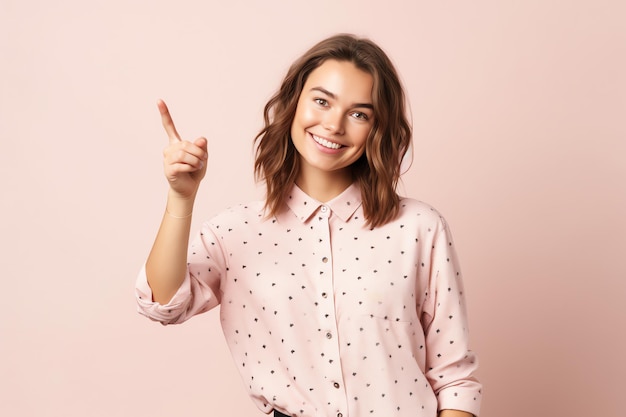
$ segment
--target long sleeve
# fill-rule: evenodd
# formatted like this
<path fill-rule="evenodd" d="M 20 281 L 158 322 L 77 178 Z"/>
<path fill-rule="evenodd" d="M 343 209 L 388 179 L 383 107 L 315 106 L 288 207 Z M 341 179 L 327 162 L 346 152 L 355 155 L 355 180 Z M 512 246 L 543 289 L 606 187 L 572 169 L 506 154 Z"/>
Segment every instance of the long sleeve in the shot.
<path fill-rule="evenodd" d="M 182 323 L 193 316 L 207 311 L 218 305 L 220 301 L 220 280 L 226 268 L 226 263 L 219 241 L 213 232 L 210 225 L 206 223 L 193 241 L 189 248 L 188 265 L 185 278 L 178 290 L 169 302 L 163 305 L 153 301 L 152 293 L 146 277 L 145 265 L 141 270 L 137 278 L 135 289 L 135 294 L 139 313 L 153 320 L 165 325 Z"/>
<path fill-rule="evenodd" d="M 422 320 L 425 331 L 427 349 L 426 356 L 426 374 L 438 398 L 438 408 L 463 410 L 478 416 L 480 405 L 482 385 L 472 376 L 478 366 L 477 358 L 469 348 L 468 323 L 462 278 L 458 261 L 451 234 L 445 221 L 442 217 L 433 245 L 430 263 L 430 280 L 422 316 Z"/>

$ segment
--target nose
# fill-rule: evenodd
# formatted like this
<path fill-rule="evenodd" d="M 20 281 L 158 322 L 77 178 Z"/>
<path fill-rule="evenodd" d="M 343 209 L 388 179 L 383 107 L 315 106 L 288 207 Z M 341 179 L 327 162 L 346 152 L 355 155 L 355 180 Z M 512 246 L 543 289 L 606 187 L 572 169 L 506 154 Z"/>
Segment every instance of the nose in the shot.
<path fill-rule="evenodd" d="M 339 111 L 335 111 L 334 109 L 326 112 L 323 121 L 322 125 L 329 133 L 336 134 L 340 135 L 344 133 L 344 121 L 343 114 Z"/>

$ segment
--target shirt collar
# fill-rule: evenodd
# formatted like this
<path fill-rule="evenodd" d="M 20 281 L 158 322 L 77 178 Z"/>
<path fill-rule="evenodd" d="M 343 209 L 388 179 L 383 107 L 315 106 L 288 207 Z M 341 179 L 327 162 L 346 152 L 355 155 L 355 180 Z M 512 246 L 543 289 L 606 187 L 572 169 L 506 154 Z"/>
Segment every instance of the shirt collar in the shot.
<path fill-rule="evenodd" d="M 332 213 L 339 217 L 342 221 L 347 222 L 361 204 L 362 203 L 360 190 L 357 184 L 353 183 L 340 194 L 326 203 L 322 203 L 313 198 L 308 195 L 296 185 L 294 184 L 291 190 L 287 195 L 286 199 L 286 203 L 290 210 L 304 223 L 322 206 L 326 206 L 330 209 Z"/>

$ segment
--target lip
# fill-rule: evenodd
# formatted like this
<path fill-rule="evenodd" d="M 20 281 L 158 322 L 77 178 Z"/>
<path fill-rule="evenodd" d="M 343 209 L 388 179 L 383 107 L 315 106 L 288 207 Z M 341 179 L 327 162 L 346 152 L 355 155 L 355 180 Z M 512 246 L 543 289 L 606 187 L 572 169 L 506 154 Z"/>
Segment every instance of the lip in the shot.
<path fill-rule="evenodd" d="M 335 153 L 340 151 L 346 146 L 340 143 L 330 140 L 321 136 L 315 135 L 311 132 L 307 132 L 310 137 L 318 148 L 322 151 L 328 153 Z M 337 147 L 330 147 L 326 145 L 333 145 Z"/>

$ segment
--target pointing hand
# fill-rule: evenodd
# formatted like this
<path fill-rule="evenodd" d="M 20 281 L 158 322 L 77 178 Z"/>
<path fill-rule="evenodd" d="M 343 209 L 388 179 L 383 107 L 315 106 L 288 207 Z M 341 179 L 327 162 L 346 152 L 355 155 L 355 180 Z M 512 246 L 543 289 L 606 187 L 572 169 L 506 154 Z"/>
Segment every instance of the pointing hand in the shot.
<path fill-rule="evenodd" d="M 164 101 L 160 100 L 156 103 L 161 116 L 163 126 L 168 136 L 169 140 L 168 146 L 163 150 L 164 160 L 164 169 L 165 175 L 170 185 L 170 189 L 181 198 L 191 198 L 195 196 L 201 181 L 205 175 L 208 155 L 207 148 L 207 139 L 203 137 L 198 138 L 193 142 L 181 140 L 168 109 Z"/>

